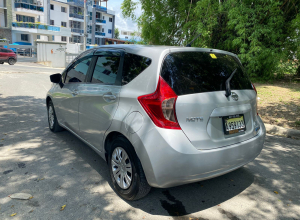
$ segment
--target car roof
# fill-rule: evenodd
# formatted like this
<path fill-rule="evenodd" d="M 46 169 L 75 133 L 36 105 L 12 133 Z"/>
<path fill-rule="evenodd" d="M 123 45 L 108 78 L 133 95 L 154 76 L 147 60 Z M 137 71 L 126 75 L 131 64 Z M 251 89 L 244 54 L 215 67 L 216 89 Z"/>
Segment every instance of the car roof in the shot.
<path fill-rule="evenodd" d="M 151 58 L 152 56 L 156 57 L 160 54 L 167 50 L 169 50 L 170 53 L 175 52 L 189 52 L 187 51 L 194 52 L 207 52 L 218 53 L 222 53 L 237 57 L 237 55 L 233 53 L 226 51 L 216 49 L 208 48 L 188 47 L 178 46 L 174 46 L 154 45 L 147 45 L 127 44 L 115 44 L 111 45 L 103 45 L 96 48 L 94 49 L 118 49 L 125 50 L 126 52 L 140 55 Z"/>

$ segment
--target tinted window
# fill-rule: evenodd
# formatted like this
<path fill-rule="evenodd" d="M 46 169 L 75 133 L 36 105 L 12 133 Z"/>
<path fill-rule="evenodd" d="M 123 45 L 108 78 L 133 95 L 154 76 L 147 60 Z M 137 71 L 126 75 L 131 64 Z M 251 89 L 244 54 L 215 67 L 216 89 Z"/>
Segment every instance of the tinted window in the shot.
<path fill-rule="evenodd" d="M 224 54 L 200 52 L 183 52 L 179 53 L 173 53 L 167 56 L 164 61 L 161 73 L 161 75 L 166 82 L 170 85 L 177 95 L 181 95 L 205 92 L 220 91 L 225 91 L 225 82 L 236 68 L 237 70 L 230 82 L 231 91 L 232 90 L 252 89 L 251 82 L 237 58 Z"/>
<path fill-rule="evenodd" d="M 82 82 L 84 82 L 85 78 L 86 74 L 87 76 L 88 69 L 92 59 L 92 55 L 91 55 L 79 59 L 73 63 L 70 69 L 68 70 L 67 75 L 65 81 L 65 83 Z"/>
<path fill-rule="evenodd" d="M 112 56 L 106 55 L 99 56 L 96 63 L 92 78 L 92 83 L 96 83 L 113 84 L 115 83 L 118 71 L 120 60 L 120 55 L 119 57 L 116 53 L 115 57 L 113 54 Z"/>
<path fill-rule="evenodd" d="M 127 53 L 125 53 L 123 68 L 122 77 L 122 85 L 125 85 L 132 81 L 132 80 L 148 67 L 151 63 L 151 59 L 146 57 L 141 56 Z"/>

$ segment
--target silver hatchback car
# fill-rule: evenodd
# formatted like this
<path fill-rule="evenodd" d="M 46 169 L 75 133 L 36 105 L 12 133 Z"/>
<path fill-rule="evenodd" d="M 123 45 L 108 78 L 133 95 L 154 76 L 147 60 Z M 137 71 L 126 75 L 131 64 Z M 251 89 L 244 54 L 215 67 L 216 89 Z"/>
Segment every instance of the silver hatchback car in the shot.
<path fill-rule="evenodd" d="M 264 125 L 257 112 L 256 89 L 249 79 L 237 55 L 221 50 L 185 47 L 122 45 L 100 47 L 86 51 L 80 55 L 60 74 L 51 75 L 50 79 L 54 83 L 46 98 L 50 131 L 56 132 L 67 129 L 92 148 L 107 162 L 115 191 L 123 198 L 129 200 L 137 200 L 147 195 L 152 187 L 165 188 L 199 181 L 219 176 L 239 168 L 253 160 L 259 155 L 263 147 L 266 131 Z"/>

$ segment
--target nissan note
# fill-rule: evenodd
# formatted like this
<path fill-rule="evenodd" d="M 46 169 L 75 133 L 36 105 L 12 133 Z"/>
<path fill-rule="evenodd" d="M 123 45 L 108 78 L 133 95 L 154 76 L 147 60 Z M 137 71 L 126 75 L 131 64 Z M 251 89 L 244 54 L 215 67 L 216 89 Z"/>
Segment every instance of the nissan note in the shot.
<path fill-rule="evenodd" d="M 51 131 L 56 132 L 66 129 L 72 133 L 97 152 L 107 163 L 114 189 L 123 198 L 129 200 L 137 200 L 147 195 L 152 187 L 165 188 L 199 181 L 219 176 L 239 168 L 255 159 L 260 153 L 263 147 L 266 132 L 265 127 L 257 112 L 257 93 L 238 57 L 234 54 L 222 50 L 184 47 L 128 45 L 108 45 L 85 51 L 71 62 L 61 74 L 50 75 L 50 79 L 53 84 L 46 97 L 49 127 Z"/>

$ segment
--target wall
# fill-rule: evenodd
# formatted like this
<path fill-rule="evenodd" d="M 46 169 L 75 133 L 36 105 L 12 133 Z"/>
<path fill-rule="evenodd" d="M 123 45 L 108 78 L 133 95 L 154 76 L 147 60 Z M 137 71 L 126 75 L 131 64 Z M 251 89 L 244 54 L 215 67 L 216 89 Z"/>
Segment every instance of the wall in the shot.
<path fill-rule="evenodd" d="M 4 10 L 6 9 L 1 9 L 0 7 L 0 27 L 5 27 L 5 17 Z"/>
<path fill-rule="evenodd" d="M 4 29 L 0 28 L 0 36 L 2 36 L 2 37 L 7 39 L 7 41 L 8 39 L 11 44 L 12 40 L 12 34 L 10 29 Z"/>
<path fill-rule="evenodd" d="M 37 61 L 40 62 L 45 62 L 43 63 L 51 62 L 51 66 L 55 68 L 64 68 L 66 63 L 66 56 L 65 52 L 66 48 L 66 44 L 54 42 L 44 42 L 38 41 L 37 44 Z"/>
<path fill-rule="evenodd" d="M 106 24 L 101 27 L 104 28 L 105 38 L 112 38 L 112 34 L 110 34 L 108 33 L 108 29 L 111 29 L 113 34 L 113 22 L 111 22 L 110 23 L 109 18 L 113 18 L 114 16 L 109 14 L 103 13 L 102 12 L 102 16 L 105 16 Z"/>

